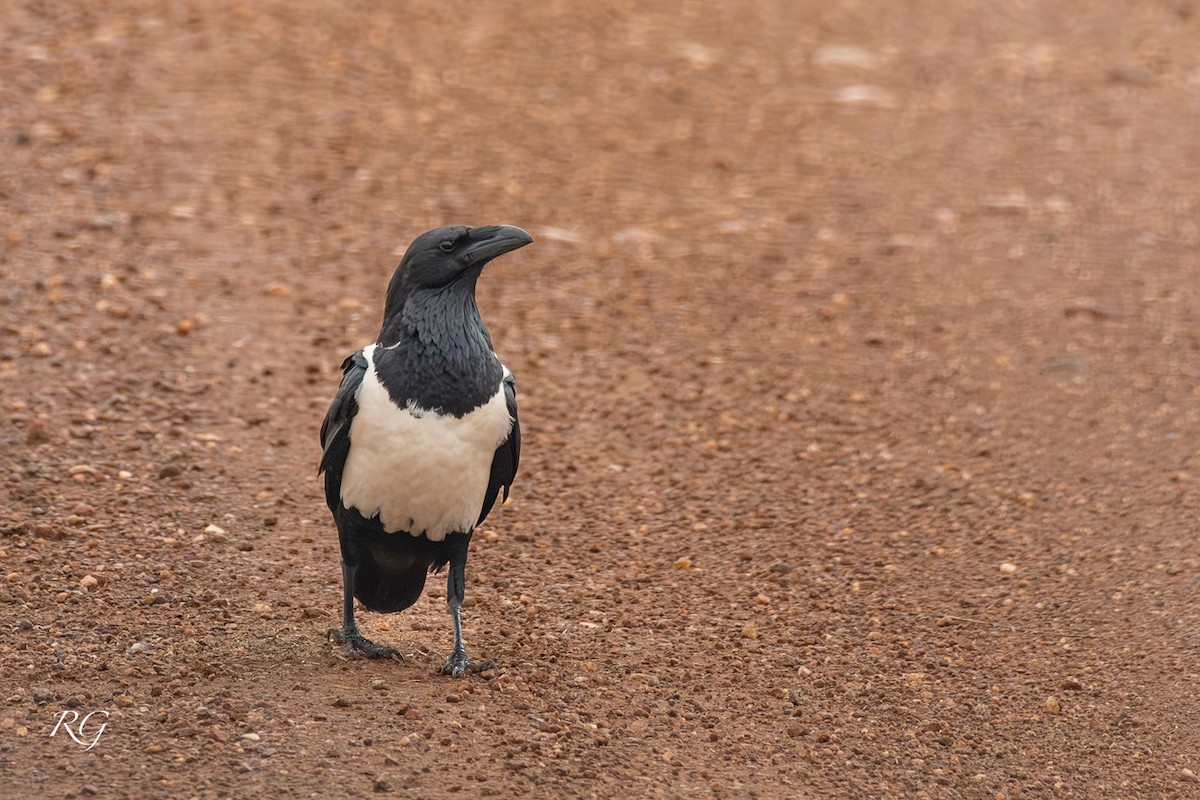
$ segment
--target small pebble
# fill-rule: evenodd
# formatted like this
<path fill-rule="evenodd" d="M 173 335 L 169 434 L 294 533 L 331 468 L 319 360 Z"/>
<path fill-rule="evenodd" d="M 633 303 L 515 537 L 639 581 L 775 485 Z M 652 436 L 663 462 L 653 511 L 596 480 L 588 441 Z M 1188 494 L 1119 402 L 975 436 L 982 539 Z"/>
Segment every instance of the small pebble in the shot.
<path fill-rule="evenodd" d="M 99 583 L 98 579 L 94 576 L 89 574 L 83 577 L 80 581 L 81 587 L 87 590 L 95 589 Z"/>
<path fill-rule="evenodd" d="M 897 104 L 895 96 L 885 89 L 876 86 L 866 85 L 853 85 L 837 90 L 833 95 L 834 102 L 840 105 L 851 107 L 869 109 L 887 109 L 894 108 Z"/>
<path fill-rule="evenodd" d="M 1139 64 L 1127 64 L 1112 69 L 1109 74 L 1109 78 L 1115 83 L 1123 83 L 1138 86 L 1151 86 L 1157 81 L 1154 73 Z"/>
<path fill-rule="evenodd" d="M 1057 698 L 1052 696 L 1046 699 L 1043 705 L 1043 710 L 1048 714 L 1057 714 L 1061 712 L 1061 703 Z"/>
<path fill-rule="evenodd" d="M 814 65 L 822 67 L 847 67 L 870 70 L 878 67 L 878 60 L 873 54 L 862 48 L 850 45 L 828 44 L 819 48 L 813 53 L 812 60 Z"/>
<path fill-rule="evenodd" d="M 1017 567 L 1014 563 L 1008 562 L 1002 562 L 999 567 L 1000 571 L 1005 574 L 1012 574 L 1017 572 Z"/>
<path fill-rule="evenodd" d="M 744 626 L 741 634 L 743 638 L 752 639 L 756 639 L 758 636 L 757 626 L 751 622 Z"/>
<path fill-rule="evenodd" d="M 1004 195 L 995 195 L 984 197 L 981 204 L 987 209 L 999 213 L 1019 213 L 1028 210 L 1028 202 L 1023 192 L 1014 192 Z M 1020 497 L 1024 503 L 1027 493 L 1021 493 Z"/>

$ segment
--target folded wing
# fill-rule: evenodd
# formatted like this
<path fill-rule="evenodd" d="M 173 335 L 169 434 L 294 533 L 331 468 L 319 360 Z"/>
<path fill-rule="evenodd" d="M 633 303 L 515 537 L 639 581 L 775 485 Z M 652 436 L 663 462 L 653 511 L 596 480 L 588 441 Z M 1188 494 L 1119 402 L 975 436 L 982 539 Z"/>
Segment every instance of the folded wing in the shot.
<path fill-rule="evenodd" d="M 329 508 L 336 513 L 341 503 L 341 487 L 343 472 L 350 449 L 350 425 L 358 411 L 356 396 L 368 367 L 364 352 L 360 350 L 345 359 L 342 366 L 343 379 L 322 423 L 320 434 L 323 453 L 319 468 L 319 474 L 324 472 L 326 501 Z"/>
<path fill-rule="evenodd" d="M 520 446 L 520 430 L 516 397 L 515 377 L 505 368 L 504 372 L 503 385 L 508 412 L 512 420 L 512 427 L 508 438 L 496 448 L 491 465 L 489 481 L 480 515 L 476 524 L 481 524 L 488 515 L 502 491 L 501 503 L 507 499 L 519 464 Z"/>

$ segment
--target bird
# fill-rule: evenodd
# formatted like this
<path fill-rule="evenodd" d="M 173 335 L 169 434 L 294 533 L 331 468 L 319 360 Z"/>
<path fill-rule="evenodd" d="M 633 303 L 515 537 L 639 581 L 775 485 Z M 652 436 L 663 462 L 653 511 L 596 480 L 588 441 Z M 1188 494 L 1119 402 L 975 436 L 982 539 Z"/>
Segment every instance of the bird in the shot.
<path fill-rule="evenodd" d="M 521 441 L 514 376 L 498 359 L 475 299 L 476 282 L 489 261 L 533 242 L 528 232 L 511 225 L 449 226 L 428 231 L 413 239 L 388 284 L 378 340 L 345 358 L 341 382 L 320 427 L 322 454 L 317 475 L 323 475 L 325 498 L 338 531 L 343 584 L 343 625 L 329 630 L 330 638 L 343 645 L 349 657 L 403 659 L 398 649 L 367 640 L 355 623 L 355 598 L 368 610 L 386 613 L 403 611 L 419 599 L 428 574 L 448 565 L 447 600 L 453 627 L 453 647 L 440 672 L 455 677 L 496 667 L 494 662 L 468 660 L 463 642 L 460 611 L 465 593 L 465 567 L 473 530 L 486 518 L 498 499 L 506 502 L 518 468 Z"/>

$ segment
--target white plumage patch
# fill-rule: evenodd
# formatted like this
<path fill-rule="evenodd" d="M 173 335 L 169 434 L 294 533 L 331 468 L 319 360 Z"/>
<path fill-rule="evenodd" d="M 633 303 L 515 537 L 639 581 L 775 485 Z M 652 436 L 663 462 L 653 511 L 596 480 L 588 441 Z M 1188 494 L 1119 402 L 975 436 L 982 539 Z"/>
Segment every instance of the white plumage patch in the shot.
<path fill-rule="evenodd" d="M 392 533 L 404 531 L 440 542 L 448 533 L 470 531 L 477 521 L 487 488 L 495 449 L 509 436 L 512 424 L 501 383 L 491 400 L 460 418 L 412 407 L 401 409 L 394 404 L 375 372 L 372 345 L 362 351 L 369 365 L 356 398 L 359 407 L 350 427 L 350 447 L 341 483 L 341 502 L 368 518 L 378 513 L 385 531 Z"/>

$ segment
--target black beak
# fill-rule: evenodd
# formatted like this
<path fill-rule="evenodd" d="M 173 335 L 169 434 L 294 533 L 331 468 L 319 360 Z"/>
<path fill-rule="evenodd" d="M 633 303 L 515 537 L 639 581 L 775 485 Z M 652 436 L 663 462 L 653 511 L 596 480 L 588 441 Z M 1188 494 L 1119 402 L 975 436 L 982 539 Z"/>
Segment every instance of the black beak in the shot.
<path fill-rule="evenodd" d="M 461 255 L 468 264 L 482 265 L 499 256 L 530 244 L 533 240 L 528 232 L 513 226 L 485 226 L 471 229 L 469 233 L 470 242 Z"/>

